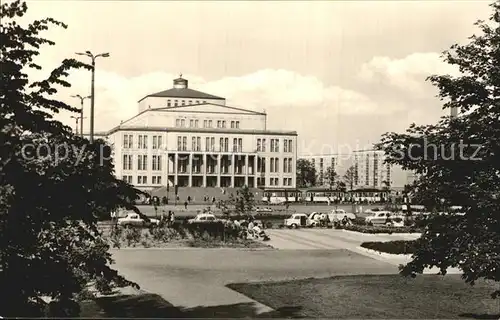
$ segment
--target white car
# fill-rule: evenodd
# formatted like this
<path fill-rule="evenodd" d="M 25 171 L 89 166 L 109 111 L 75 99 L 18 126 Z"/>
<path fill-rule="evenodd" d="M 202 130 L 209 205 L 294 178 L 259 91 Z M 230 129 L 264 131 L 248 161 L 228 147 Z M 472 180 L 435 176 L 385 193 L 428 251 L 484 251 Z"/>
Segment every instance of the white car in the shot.
<path fill-rule="evenodd" d="M 263 208 L 257 207 L 256 209 L 256 213 L 272 213 L 273 211 L 272 209 L 267 207 Z"/>
<path fill-rule="evenodd" d="M 120 226 L 144 226 L 155 225 L 159 225 L 159 221 L 160 220 L 156 219 L 149 218 L 148 221 L 140 217 L 139 214 L 133 213 L 128 213 L 125 217 L 119 218 L 116 223 Z"/>
<path fill-rule="evenodd" d="M 365 222 L 368 224 L 379 225 L 391 224 L 392 226 L 392 218 L 394 217 L 398 217 L 398 215 L 393 213 L 394 212 L 386 211 L 378 211 L 380 212 L 375 212 L 365 218 Z"/>
<path fill-rule="evenodd" d="M 188 220 L 188 223 L 203 223 L 219 221 L 215 216 L 215 215 L 207 213 L 201 213 L 203 214 L 198 214 L 196 217 Z"/>
<path fill-rule="evenodd" d="M 308 218 L 307 214 L 301 213 L 297 213 L 293 214 L 288 218 L 284 220 L 284 226 L 289 228 L 308 227 L 312 225 L 312 221 Z"/>
<path fill-rule="evenodd" d="M 346 212 L 345 210 L 341 209 L 333 209 L 328 215 L 329 219 L 331 222 L 336 221 L 341 221 L 346 215 L 349 220 L 354 220 L 356 219 L 356 215 L 354 213 Z"/>

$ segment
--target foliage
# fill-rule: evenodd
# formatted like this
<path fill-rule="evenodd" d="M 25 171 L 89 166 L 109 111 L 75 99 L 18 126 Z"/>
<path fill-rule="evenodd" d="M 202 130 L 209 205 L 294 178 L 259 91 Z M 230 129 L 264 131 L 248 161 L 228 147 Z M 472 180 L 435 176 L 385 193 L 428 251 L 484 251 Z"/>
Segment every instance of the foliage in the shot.
<path fill-rule="evenodd" d="M 413 254 L 416 250 L 416 246 L 417 240 L 396 240 L 398 241 L 376 242 L 363 242 L 360 246 L 364 248 L 391 254 Z"/>
<path fill-rule="evenodd" d="M 437 124 L 421 126 L 411 125 L 405 133 L 386 133 L 377 148 L 385 151 L 389 163 L 399 165 L 416 173 L 419 178 L 413 186 L 414 197 L 429 208 L 440 209 L 440 199 L 444 199 L 444 206 L 459 205 L 466 211 L 465 219 L 449 216 L 438 216 L 428 219 L 427 229 L 418 245 L 413 260 L 402 269 L 402 273 L 414 276 L 426 267 L 437 266 L 444 275 L 448 267 L 458 267 L 464 272 L 463 276 L 466 282 L 471 284 L 482 278 L 500 282 L 500 220 L 497 216 L 500 211 L 500 127 L 499 123 L 500 105 L 500 1 L 491 4 L 493 11 L 489 22 L 477 21 L 481 34 L 470 37 L 470 42 L 464 45 L 454 45 L 443 56 L 445 61 L 458 68 L 460 72 L 457 76 L 435 75 L 428 78 L 439 90 L 439 96 L 444 102 L 444 108 L 456 108 L 462 112 L 458 117 L 441 119 Z"/>
<path fill-rule="evenodd" d="M 415 227 L 400 227 L 380 226 L 358 225 L 353 225 L 341 226 L 342 229 L 357 232 L 371 234 L 378 234 L 382 233 L 386 234 L 399 233 L 414 233 L 421 232 L 421 230 Z"/>
<path fill-rule="evenodd" d="M 338 180 L 336 183 L 336 189 L 342 192 L 347 192 L 347 187 L 345 182 L 343 181 Z"/>
<path fill-rule="evenodd" d="M 334 167 L 333 166 L 329 166 L 326 171 L 324 177 L 324 178 L 328 184 L 330 189 L 332 189 L 336 187 L 336 183 L 337 181 L 338 175 L 336 172 Z"/>
<path fill-rule="evenodd" d="M 79 112 L 52 96 L 58 92 L 56 86 L 69 87 L 69 83 L 65 80 L 71 69 L 91 67 L 72 59 L 65 60 L 42 81 L 32 82 L 28 77 L 27 72 L 42 69 L 34 60 L 43 45 L 54 45 L 52 41 L 43 38 L 38 35 L 52 25 L 66 28 L 64 24 L 49 18 L 36 21 L 25 27 L 17 24 L 16 20 L 27 12 L 27 5 L 18 1 L 2 3 L 0 16 L 2 23 L 0 38 L 2 44 L 0 66 L 1 71 L 0 92 L 0 248 L 0 295 L 2 299 L 2 316 L 35 317 L 43 316 L 47 305 L 43 298 L 48 297 L 53 300 L 49 308 L 52 314 L 61 317 L 78 316 L 78 311 L 74 299 L 90 286 L 102 293 L 110 293 L 115 286 L 136 285 L 126 280 L 110 267 L 113 261 L 108 251 L 109 245 L 101 236 L 97 228 L 97 220 L 120 207 L 137 210 L 133 204 L 139 193 L 129 185 L 113 176 L 113 164 L 110 158 L 110 148 L 101 139 L 92 144 L 87 140 L 74 135 L 70 128 L 53 119 L 53 114 L 62 111 Z M 46 152 L 36 154 L 37 146 Z"/>
<path fill-rule="evenodd" d="M 345 186 L 349 188 L 349 190 L 353 190 L 354 188 L 355 183 L 356 179 L 356 171 L 354 166 L 352 166 L 348 168 L 343 177 L 344 182 Z"/>
<path fill-rule="evenodd" d="M 253 212 L 255 207 L 255 203 L 254 196 L 249 187 L 245 185 L 245 186 L 241 188 L 236 191 L 236 195 L 231 194 L 230 197 L 229 202 L 234 206 L 234 210 L 236 214 L 243 215 L 249 215 Z"/>
<path fill-rule="evenodd" d="M 317 177 L 316 169 L 314 165 L 310 160 L 302 159 L 298 159 L 296 163 L 297 172 L 296 173 L 296 181 L 297 187 L 306 187 L 315 186 Z"/>

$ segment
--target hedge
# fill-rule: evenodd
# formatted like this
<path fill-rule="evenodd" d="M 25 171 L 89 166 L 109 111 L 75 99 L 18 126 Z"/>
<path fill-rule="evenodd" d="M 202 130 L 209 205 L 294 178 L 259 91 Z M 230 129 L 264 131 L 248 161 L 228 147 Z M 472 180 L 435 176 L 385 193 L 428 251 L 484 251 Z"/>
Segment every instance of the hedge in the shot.
<path fill-rule="evenodd" d="M 393 254 L 413 254 L 416 250 L 417 240 L 396 240 L 398 241 L 378 242 L 365 242 L 361 244 L 361 247 L 381 252 Z"/>
<path fill-rule="evenodd" d="M 379 226 L 357 225 L 349 225 L 347 226 L 342 226 L 339 228 L 346 230 L 364 233 L 375 234 L 382 233 L 386 233 L 390 234 L 395 233 L 417 233 L 422 231 L 419 228 L 410 226 L 401 227 Z"/>

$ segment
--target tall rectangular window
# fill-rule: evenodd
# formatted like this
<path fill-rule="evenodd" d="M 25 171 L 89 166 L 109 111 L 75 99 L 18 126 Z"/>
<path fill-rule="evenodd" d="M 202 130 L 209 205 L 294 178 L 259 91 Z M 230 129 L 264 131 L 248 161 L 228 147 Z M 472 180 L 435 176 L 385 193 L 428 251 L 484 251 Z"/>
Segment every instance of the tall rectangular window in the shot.
<path fill-rule="evenodd" d="M 211 128 L 212 128 L 212 120 L 209 120 L 208 123 L 208 127 Z"/>
<path fill-rule="evenodd" d="M 182 138 L 183 137 L 179 136 L 177 138 L 177 149 L 178 151 L 182 150 Z"/>
<path fill-rule="evenodd" d="M 235 121 L 231 121 L 231 128 L 235 128 Z"/>
<path fill-rule="evenodd" d="M 293 140 L 288 140 L 288 152 L 291 152 L 289 153 L 293 152 L 293 146 L 292 148 Z"/>
<path fill-rule="evenodd" d="M 238 152 L 243 152 L 242 143 L 242 138 L 239 138 L 238 141 Z"/>
<path fill-rule="evenodd" d="M 257 139 L 257 150 L 258 152 L 262 151 L 261 148 L 261 139 Z"/>
<path fill-rule="evenodd" d="M 238 121 L 236 121 L 236 128 L 239 129 L 240 127 L 240 122 Z"/>
<path fill-rule="evenodd" d="M 187 138 L 185 135 L 183 138 L 182 151 L 187 151 Z"/>
<path fill-rule="evenodd" d="M 132 155 L 123 155 L 123 170 L 132 170 Z"/>
<path fill-rule="evenodd" d="M 238 150 L 238 140 L 237 138 L 233 138 L 233 152 L 237 152 Z"/>
<path fill-rule="evenodd" d="M 266 152 L 266 139 L 262 139 L 262 152 Z"/>
<path fill-rule="evenodd" d="M 210 151 L 215 151 L 215 138 L 213 137 L 211 137 L 211 144 Z"/>

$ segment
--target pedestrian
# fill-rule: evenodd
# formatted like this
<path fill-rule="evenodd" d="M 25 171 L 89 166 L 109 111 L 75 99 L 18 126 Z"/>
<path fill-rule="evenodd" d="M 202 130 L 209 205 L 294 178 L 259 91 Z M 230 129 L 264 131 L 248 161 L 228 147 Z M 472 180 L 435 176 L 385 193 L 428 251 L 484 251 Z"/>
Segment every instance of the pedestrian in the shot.
<path fill-rule="evenodd" d="M 212 198 L 212 204 L 215 204 L 216 200 L 215 196 L 213 197 Z"/>
<path fill-rule="evenodd" d="M 191 198 L 189 195 L 187 198 L 188 203 L 191 203 Z"/>
<path fill-rule="evenodd" d="M 184 205 L 184 206 L 187 211 L 188 202 L 186 201 L 185 200 Z"/>
<path fill-rule="evenodd" d="M 170 216 L 170 222 L 171 226 L 173 226 L 175 221 L 175 215 L 173 211 L 171 211 Z"/>

